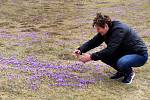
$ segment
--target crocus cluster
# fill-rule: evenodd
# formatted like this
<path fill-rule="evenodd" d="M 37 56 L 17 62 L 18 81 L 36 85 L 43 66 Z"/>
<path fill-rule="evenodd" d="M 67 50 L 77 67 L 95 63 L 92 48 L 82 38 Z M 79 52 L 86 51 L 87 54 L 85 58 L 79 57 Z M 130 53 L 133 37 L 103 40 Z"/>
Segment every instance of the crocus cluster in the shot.
<path fill-rule="evenodd" d="M 72 64 L 67 64 L 63 65 L 59 64 L 55 64 L 54 62 L 49 62 L 39 61 L 36 57 L 30 56 L 28 56 L 24 58 L 21 60 L 17 59 L 17 57 L 13 56 L 8 58 L 1 56 L 0 57 L 0 64 L 3 66 L 0 66 L 0 71 L 7 72 L 7 70 L 10 70 L 15 72 L 16 70 L 20 72 L 20 74 L 13 74 L 15 73 L 7 74 L 8 75 L 4 74 L 0 76 L 3 77 L 7 78 L 11 80 L 15 78 L 17 79 L 24 78 L 27 86 L 31 88 L 33 90 L 35 90 L 39 88 L 42 83 L 43 85 L 46 81 L 46 84 L 50 87 L 56 86 L 56 87 L 60 86 L 67 87 L 84 87 L 89 85 L 90 84 L 95 84 L 97 79 L 91 74 L 86 74 L 88 73 L 97 73 L 101 76 L 103 76 L 107 77 L 112 72 L 107 73 L 103 72 L 105 71 L 100 67 L 105 66 L 103 69 L 105 68 L 106 69 L 110 67 L 104 64 L 99 64 L 95 65 L 95 68 L 89 66 L 85 66 L 84 64 L 79 62 Z M 102 80 L 102 77 L 99 77 L 99 80 Z M 92 69 L 92 72 L 91 71 Z"/>
<path fill-rule="evenodd" d="M 13 45 L 22 46 L 32 45 L 33 42 L 37 42 L 41 40 L 42 38 L 42 42 L 43 40 L 44 42 L 47 37 L 47 34 L 45 33 L 40 36 L 41 35 L 36 32 L 31 32 L 27 33 L 25 32 L 21 32 L 17 34 L 13 34 L 3 33 L 0 32 L 0 39 L 14 39 L 18 41 L 14 42 L 8 42 L 8 44 L 5 44 L 9 46 Z M 26 37 L 27 38 L 30 38 L 32 40 L 30 41 L 25 42 Z"/>

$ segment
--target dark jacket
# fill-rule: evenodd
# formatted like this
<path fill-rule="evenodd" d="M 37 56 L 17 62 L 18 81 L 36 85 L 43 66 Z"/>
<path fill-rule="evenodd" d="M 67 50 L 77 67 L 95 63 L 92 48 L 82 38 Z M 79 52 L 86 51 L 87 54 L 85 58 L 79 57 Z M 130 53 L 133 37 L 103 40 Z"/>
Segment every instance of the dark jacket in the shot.
<path fill-rule="evenodd" d="M 102 50 L 91 54 L 91 59 L 97 61 L 95 60 L 100 60 L 105 58 L 108 57 L 114 57 L 119 55 L 132 54 L 132 53 L 137 54 L 143 55 L 144 53 L 148 51 L 148 49 L 145 44 L 141 37 L 135 31 L 125 24 L 119 21 L 112 21 L 112 25 L 109 28 L 108 32 L 103 36 L 99 33 L 98 33 L 91 39 L 86 42 L 81 46 L 78 48 L 81 52 L 81 54 L 86 52 L 100 45 L 100 44 L 104 42 L 108 45 L 107 46 L 106 48 Z"/>

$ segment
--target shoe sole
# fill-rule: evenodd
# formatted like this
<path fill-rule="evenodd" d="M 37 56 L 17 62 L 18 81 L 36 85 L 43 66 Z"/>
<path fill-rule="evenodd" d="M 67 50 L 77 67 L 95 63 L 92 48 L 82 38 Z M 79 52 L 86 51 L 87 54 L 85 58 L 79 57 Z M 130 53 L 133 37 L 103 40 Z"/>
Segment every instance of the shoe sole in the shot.
<path fill-rule="evenodd" d="M 131 80 L 129 83 L 124 83 L 127 84 L 131 84 L 133 79 L 134 79 L 135 75 L 135 73 L 133 73 Z"/>

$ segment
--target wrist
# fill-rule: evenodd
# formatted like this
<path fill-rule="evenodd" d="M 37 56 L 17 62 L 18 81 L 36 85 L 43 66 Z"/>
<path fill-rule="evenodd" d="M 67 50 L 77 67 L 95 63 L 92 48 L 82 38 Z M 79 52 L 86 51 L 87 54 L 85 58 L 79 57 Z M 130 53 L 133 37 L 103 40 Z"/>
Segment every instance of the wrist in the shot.
<path fill-rule="evenodd" d="M 90 56 L 91 60 L 97 61 L 95 60 L 97 60 L 93 52 L 91 55 L 90 53 Z"/>
<path fill-rule="evenodd" d="M 89 54 L 90 56 L 90 60 L 93 60 L 92 55 L 93 54 Z"/>
<path fill-rule="evenodd" d="M 77 50 L 80 50 L 80 55 L 82 55 L 82 53 L 80 47 L 78 47 Z"/>

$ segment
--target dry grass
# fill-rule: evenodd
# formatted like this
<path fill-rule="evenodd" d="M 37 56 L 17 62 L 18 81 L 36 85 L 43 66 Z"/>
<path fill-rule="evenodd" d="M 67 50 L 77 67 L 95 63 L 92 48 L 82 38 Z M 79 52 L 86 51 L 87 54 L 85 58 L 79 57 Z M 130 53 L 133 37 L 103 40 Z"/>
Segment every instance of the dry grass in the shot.
<path fill-rule="evenodd" d="M 106 0 L 104 1 L 96 0 L 35 0 L 0 0 L 0 54 L 4 57 L 9 58 L 15 55 L 17 59 L 21 60 L 28 56 L 33 56 L 42 62 L 43 61 L 52 63 L 57 64 L 67 65 L 76 63 L 78 61 L 71 54 L 73 51 L 75 49 L 84 42 L 91 38 L 95 33 L 94 29 L 92 29 L 92 21 L 95 16 L 96 12 L 102 12 L 110 15 L 114 19 L 120 20 L 128 24 L 136 30 L 143 37 L 150 50 L 150 2 L 147 0 Z M 135 69 L 136 75 L 133 84 L 129 85 L 122 84 L 120 81 L 109 80 L 108 77 L 104 77 L 104 80 L 97 80 L 95 84 L 90 84 L 84 88 L 60 87 L 48 87 L 49 80 L 43 76 L 42 83 L 39 88 L 35 91 L 31 90 L 27 85 L 25 76 L 29 77 L 32 73 L 29 71 L 24 72 L 17 70 L 12 70 L 13 65 L 9 64 L 5 65 L 0 59 L 0 100 L 66 100 L 150 100 L 150 67 L 150 62 L 139 68 Z M 84 65 L 84 67 L 89 66 L 92 70 L 85 71 L 84 73 L 76 72 L 71 73 L 77 73 L 81 76 L 84 75 L 89 75 L 96 78 L 99 74 L 93 72 L 96 64 L 102 63 L 99 61 L 97 62 L 90 62 Z M 12 75 L 21 75 L 21 78 L 15 78 L 11 79 L 8 75 Z M 94 52 L 100 48 L 97 48 L 89 52 Z M 7 69 L 1 69 L 5 66 L 10 67 Z M 115 72 L 111 68 L 105 71 L 110 71 Z M 102 68 L 106 68 L 101 66 Z"/>

